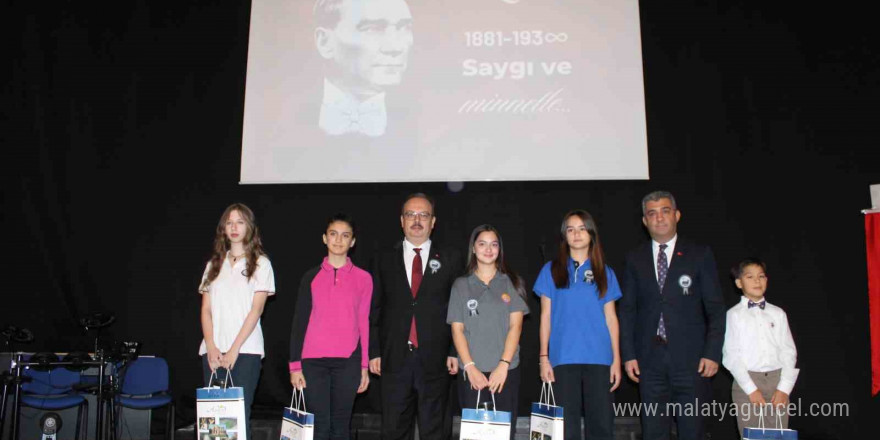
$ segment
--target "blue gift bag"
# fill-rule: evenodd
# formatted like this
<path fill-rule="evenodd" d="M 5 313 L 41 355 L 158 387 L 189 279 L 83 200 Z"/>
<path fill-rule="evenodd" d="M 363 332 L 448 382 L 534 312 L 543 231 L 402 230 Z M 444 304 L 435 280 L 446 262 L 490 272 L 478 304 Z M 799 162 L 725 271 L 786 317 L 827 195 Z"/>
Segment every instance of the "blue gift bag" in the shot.
<path fill-rule="evenodd" d="M 206 435 L 215 438 L 224 438 L 230 440 L 247 440 L 247 434 L 244 399 L 244 393 L 242 387 L 215 387 L 210 386 L 196 389 L 197 407 L 196 439 L 202 438 Z M 231 383 L 231 378 L 227 372 L 227 383 Z"/>
<path fill-rule="evenodd" d="M 196 390 L 197 400 L 202 401 L 235 401 L 244 399 L 244 393 L 242 387 L 230 387 L 226 388 L 216 387 L 210 387 L 206 388 L 200 388 Z"/>
<path fill-rule="evenodd" d="M 563 412 L 563 408 L 555 405 L 555 398 L 553 395 L 552 385 L 545 382 L 542 386 L 542 391 L 538 402 L 533 402 L 531 406 L 530 429 L 530 438 L 539 438 L 562 439 L 564 434 Z"/>
<path fill-rule="evenodd" d="M 494 393 L 493 396 L 493 409 L 481 409 L 477 408 L 473 409 L 467 408 L 462 410 L 461 424 L 460 429 L 460 440 L 509 440 L 510 436 L 511 422 L 511 412 L 499 411 L 494 410 Z M 479 393 L 478 391 L 477 405 L 479 405 Z"/>
<path fill-rule="evenodd" d="M 743 428 L 743 440 L 798 440 L 798 431 L 790 429 L 766 428 Z"/>
<path fill-rule="evenodd" d="M 796 430 L 786 429 L 782 428 L 781 416 L 777 413 L 777 421 L 776 428 L 766 428 L 764 425 L 763 411 L 758 413 L 759 415 L 759 428 L 743 428 L 743 440 L 798 440 L 798 433 Z"/>
<path fill-rule="evenodd" d="M 280 440 L 312 440 L 314 435 L 314 415 L 306 411 L 304 399 L 304 391 L 294 388 L 290 407 L 284 408 L 281 430 Z"/>

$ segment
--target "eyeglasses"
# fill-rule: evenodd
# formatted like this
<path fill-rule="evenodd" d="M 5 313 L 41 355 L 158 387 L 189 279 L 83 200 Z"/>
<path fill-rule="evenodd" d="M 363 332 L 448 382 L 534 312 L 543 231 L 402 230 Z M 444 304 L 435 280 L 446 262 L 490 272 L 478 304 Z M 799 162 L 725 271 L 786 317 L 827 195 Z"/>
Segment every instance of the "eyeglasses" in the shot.
<path fill-rule="evenodd" d="M 428 212 L 420 212 L 406 211 L 403 215 L 404 218 L 410 221 L 414 220 L 417 218 L 423 221 L 429 220 L 432 216 L 432 214 Z"/>

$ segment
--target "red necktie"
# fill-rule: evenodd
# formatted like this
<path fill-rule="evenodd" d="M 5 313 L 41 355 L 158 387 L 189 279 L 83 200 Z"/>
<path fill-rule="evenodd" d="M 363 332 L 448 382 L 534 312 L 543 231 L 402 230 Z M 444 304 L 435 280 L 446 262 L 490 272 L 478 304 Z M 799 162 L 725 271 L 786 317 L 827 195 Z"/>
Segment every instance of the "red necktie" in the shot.
<path fill-rule="evenodd" d="M 420 254 L 420 248 L 414 248 L 415 255 L 412 262 L 411 279 L 411 292 L 414 300 L 417 296 L 418 290 L 423 277 L 422 268 L 422 260 Z M 413 314 L 409 336 L 409 340 L 416 348 L 418 345 L 415 318 Z"/>

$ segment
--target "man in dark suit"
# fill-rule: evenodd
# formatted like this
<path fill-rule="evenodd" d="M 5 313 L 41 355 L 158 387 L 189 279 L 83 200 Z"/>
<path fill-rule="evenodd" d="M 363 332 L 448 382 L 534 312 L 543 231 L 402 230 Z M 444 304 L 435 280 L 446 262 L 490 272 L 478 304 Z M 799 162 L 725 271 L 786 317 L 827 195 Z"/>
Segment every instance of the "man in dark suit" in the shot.
<path fill-rule="evenodd" d="M 420 439 L 448 439 L 451 432 L 451 415 L 447 410 L 449 376 L 457 374 L 458 366 L 451 340 L 451 330 L 445 320 L 452 283 L 464 270 L 460 253 L 431 242 L 430 235 L 435 223 L 433 203 L 426 195 L 419 193 L 407 197 L 402 209 L 400 219 L 405 239 L 379 255 L 373 267 L 374 289 L 372 300 L 370 346 L 370 372 L 381 376 L 382 410 L 382 438 L 386 440 L 411 439 L 414 431 L 414 420 L 418 420 Z"/>
<path fill-rule="evenodd" d="M 669 439 L 672 416 L 676 418 L 679 439 L 692 440 L 705 438 L 700 406 L 711 399 L 710 378 L 716 374 L 721 357 L 725 327 L 725 310 L 713 254 L 707 246 L 697 245 L 677 236 L 677 224 L 681 216 L 672 193 L 656 190 L 642 199 L 643 221 L 652 239 L 627 254 L 623 281 L 623 297 L 620 301 L 620 344 L 627 374 L 635 382 L 640 383 L 643 437 L 647 440 Z M 656 404 L 656 415 L 646 414 L 646 407 Z"/>

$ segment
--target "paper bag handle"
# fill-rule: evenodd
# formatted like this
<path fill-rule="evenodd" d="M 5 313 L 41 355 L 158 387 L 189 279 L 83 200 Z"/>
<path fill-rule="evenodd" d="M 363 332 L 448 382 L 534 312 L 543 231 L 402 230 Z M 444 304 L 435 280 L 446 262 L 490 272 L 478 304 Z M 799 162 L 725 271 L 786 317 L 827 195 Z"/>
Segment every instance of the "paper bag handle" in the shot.
<path fill-rule="evenodd" d="M 548 382 L 542 382 L 542 388 L 541 395 L 539 399 L 539 406 L 543 404 L 549 408 L 551 406 L 556 406 L 555 397 L 553 393 L 552 383 Z"/>
<path fill-rule="evenodd" d="M 778 409 L 773 407 L 772 403 L 766 403 L 765 406 L 770 408 L 771 412 L 776 412 L 776 429 L 783 429 L 782 418 L 782 414 Z M 763 411 L 762 409 L 759 413 L 759 427 L 762 431 L 766 429 L 765 427 Z"/>
<path fill-rule="evenodd" d="M 229 383 L 232 383 L 232 377 L 230 371 L 230 369 L 226 369 L 226 379 L 224 382 L 224 391 L 227 388 Z M 206 387 L 210 387 L 213 382 L 214 377 L 219 377 L 217 374 L 216 370 L 212 370 L 211 375 L 207 384 L 206 383 Z M 234 388 L 234 384 L 233 382 L 233 386 Z"/>
<path fill-rule="evenodd" d="M 490 392 L 491 398 L 492 396 L 493 409 L 493 413 L 496 413 L 497 411 L 496 405 L 494 397 L 494 393 Z M 480 410 L 479 409 L 480 397 L 481 390 L 478 390 L 477 400 L 476 405 L 476 409 Z"/>
<path fill-rule="evenodd" d="M 304 395 L 304 390 L 294 387 L 290 405 L 289 409 L 298 410 L 302 407 L 302 412 L 307 412 L 305 404 Z M 299 391 L 300 399 L 297 399 L 298 391 Z"/>

